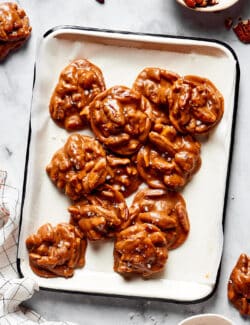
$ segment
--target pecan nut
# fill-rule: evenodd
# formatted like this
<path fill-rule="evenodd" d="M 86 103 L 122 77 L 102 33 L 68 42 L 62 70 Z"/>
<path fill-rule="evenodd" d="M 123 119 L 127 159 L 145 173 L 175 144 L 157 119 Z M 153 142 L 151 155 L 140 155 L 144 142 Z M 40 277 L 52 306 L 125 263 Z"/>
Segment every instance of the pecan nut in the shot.
<path fill-rule="evenodd" d="M 36 233 L 29 236 L 26 240 L 26 244 L 29 254 L 29 260 L 32 270 L 39 276 L 48 278 L 55 277 L 65 277 L 67 278 L 73 276 L 75 268 L 80 268 L 84 266 L 85 262 L 85 254 L 87 242 L 82 233 L 74 226 L 66 223 L 59 224 L 55 227 L 48 223 L 40 227 Z"/>
<path fill-rule="evenodd" d="M 212 6 L 218 4 L 219 0 L 184 0 L 187 6 L 191 8 L 199 7 L 203 7 Z"/>
<path fill-rule="evenodd" d="M 250 43 L 250 19 L 246 20 L 244 20 L 240 21 L 237 25 L 233 27 L 233 29 L 235 33 L 241 42 L 248 44 Z"/>
<path fill-rule="evenodd" d="M 142 182 L 135 164 L 133 163 L 132 159 L 123 157 L 118 157 L 110 154 L 107 156 L 108 168 L 108 174 L 106 178 L 106 182 L 114 188 L 122 193 L 124 197 L 127 197 L 136 191 L 141 183 Z"/>

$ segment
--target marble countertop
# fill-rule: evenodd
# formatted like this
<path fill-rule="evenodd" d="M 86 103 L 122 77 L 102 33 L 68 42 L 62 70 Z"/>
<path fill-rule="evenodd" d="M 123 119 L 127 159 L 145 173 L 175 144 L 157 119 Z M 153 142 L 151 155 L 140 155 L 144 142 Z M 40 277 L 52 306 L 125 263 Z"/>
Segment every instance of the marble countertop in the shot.
<path fill-rule="evenodd" d="M 182 36 L 201 37 L 220 40 L 229 44 L 233 49 L 238 57 L 241 70 L 241 75 L 234 147 L 226 211 L 224 246 L 219 284 L 214 296 L 202 303 L 186 305 L 157 301 L 76 294 L 68 294 L 45 291 L 38 291 L 26 304 L 49 320 L 67 320 L 81 324 L 161 324 L 169 324 L 174 325 L 186 317 L 194 314 L 205 313 L 219 313 L 233 320 L 235 324 L 248 324 L 249 320 L 242 318 L 238 313 L 228 302 L 226 292 L 228 277 L 241 252 L 250 254 L 249 239 L 250 220 L 248 207 L 250 176 L 249 170 L 250 152 L 249 122 L 250 116 L 249 104 L 250 98 L 249 86 L 250 82 L 250 45 L 241 44 L 231 29 L 229 32 L 224 26 L 224 19 L 230 16 L 236 21 L 239 17 L 250 18 L 250 5 L 249 0 L 241 0 L 237 5 L 223 12 L 206 14 L 197 13 L 182 7 L 173 0 L 106 0 L 104 6 L 93 0 L 73 0 L 69 1 L 55 0 L 36 1 L 32 0 L 21 0 L 17 1 L 28 13 L 33 29 L 31 38 L 26 46 L 10 57 L 0 65 L 0 98 L 1 104 L 0 153 L 1 169 L 8 170 L 8 183 L 18 188 L 21 194 L 22 189 L 32 93 L 33 74 L 37 45 L 43 34 L 53 26 L 62 25 L 75 25 L 138 32 L 153 33 Z"/>

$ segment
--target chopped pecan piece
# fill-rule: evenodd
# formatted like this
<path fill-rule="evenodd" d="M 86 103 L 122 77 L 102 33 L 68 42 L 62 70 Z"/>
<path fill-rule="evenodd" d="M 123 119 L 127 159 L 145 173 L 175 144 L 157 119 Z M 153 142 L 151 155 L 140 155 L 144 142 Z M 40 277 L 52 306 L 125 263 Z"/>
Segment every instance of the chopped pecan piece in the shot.
<path fill-rule="evenodd" d="M 227 17 L 224 22 L 225 28 L 228 30 L 230 30 L 233 25 L 233 19 L 231 17 Z"/>
<path fill-rule="evenodd" d="M 250 43 L 250 21 L 249 19 L 247 20 L 241 20 L 233 29 L 235 33 L 241 42 L 248 44 Z"/>
<path fill-rule="evenodd" d="M 106 178 L 106 182 L 114 188 L 122 193 L 124 197 L 128 197 L 131 194 L 137 190 L 142 181 L 140 177 L 137 169 L 131 158 L 120 157 L 109 154 L 107 155 L 108 169 L 108 173 Z"/>
<path fill-rule="evenodd" d="M 199 7 L 203 7 L 212 6 L 217 4 L 220 2 L 217 0 L 184 0 L 187 6 L 191 8 Z"/>

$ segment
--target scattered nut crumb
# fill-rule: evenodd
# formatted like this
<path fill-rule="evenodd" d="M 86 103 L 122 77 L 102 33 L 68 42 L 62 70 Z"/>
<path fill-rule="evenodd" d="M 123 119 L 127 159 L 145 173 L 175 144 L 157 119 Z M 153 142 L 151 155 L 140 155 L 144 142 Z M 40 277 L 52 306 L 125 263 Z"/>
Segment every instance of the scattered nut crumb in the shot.
<path fill-rule="evenodd" d="M 230 30 L 233 25 L 233 19 L 230 17 L 229 17 L 225 19 L 224 24 L 226 29 L 229 30 Z"/>

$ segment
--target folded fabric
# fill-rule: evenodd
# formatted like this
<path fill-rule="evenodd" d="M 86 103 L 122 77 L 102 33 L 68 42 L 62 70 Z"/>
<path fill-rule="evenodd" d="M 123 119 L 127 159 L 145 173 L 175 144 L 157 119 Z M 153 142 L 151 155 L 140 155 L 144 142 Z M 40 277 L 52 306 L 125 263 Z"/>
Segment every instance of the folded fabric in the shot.
<path fill-rule="evenodd" d="M 25 308 L 20 304 L 24 301 L 31 298 L 35 290 L 40 290 L 37 284 L 34 280 L 27 278 L 18 278 L 18 275 L 16 267 L 17 251 L 17 245 L 19 218 L 19 201 L 17 189 L 6 185 L 7 172 L 3 171 L 0 171 L 0 325 L 35 325 L 39 324 L 48 325 L 73 325 L 73 323 L 67 322 L 53 322 L 47 321 L 35 312 Z"/>

